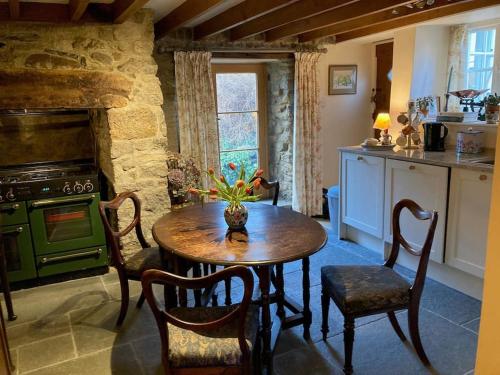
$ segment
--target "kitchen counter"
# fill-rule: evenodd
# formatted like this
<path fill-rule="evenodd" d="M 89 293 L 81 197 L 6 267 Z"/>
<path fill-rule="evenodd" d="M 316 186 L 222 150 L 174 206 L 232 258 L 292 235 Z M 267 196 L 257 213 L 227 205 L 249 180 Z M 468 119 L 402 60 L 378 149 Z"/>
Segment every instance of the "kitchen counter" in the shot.
<path fill-rule="evenodd" d="M 337 149 L 342 152 L 347 152 L 361 154 L 365 155 L 382 157 L 391 159 L 407 161 L 413 161 L 421 163 L 449 167 L 456 167 L 479 170 L 493 171 L 495 165 L 481 163 L 476 161 L 486 161 L 495 159 L 495 149 L 486 149 L 483 153 L 477 154 L 457 154 L 454 149 L 441 152 L 429 152 L 422 149 L 406 150 L 398 146 L 391 150 L 368 150 L 364 149 L 360 146 L 348 146 Z"/>

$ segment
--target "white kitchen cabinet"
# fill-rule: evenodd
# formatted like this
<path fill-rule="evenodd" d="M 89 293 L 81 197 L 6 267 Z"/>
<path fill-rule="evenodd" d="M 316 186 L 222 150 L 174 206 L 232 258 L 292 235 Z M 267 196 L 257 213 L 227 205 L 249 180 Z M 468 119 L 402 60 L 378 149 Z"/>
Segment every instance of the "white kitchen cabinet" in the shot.
<path fill-rule="evenodd" d="M 342 152 L 341 203 L 341 219 L 343 224 L 346 224 L 381 239 L 383 238 L 383 210 L 384 178 L 385 158 Z"/>
<path fill-rule="evenodd" d="M 386 162 L 385 193 L 384 236 L 386 242 L 392 243 L 392 212 L 396 203 L 403 199 L 412 199 L 424 209 L 437 211 L 439 216 L 430 257 L 435 262 L 443 263 L 447 206 L 448 180 L 448 168 L 439 166 L 388 159 Z M 407 209 L 401 213 L 401 219 L 400 223 L 402 235 L 413 248 L 420 249 L 425 241 L 429 225 L 429 221 L 418 221 Z"/>
<path fill-rule="evenodd" d="M 492 174 L 487 172 L 456 168 L 452 168 L 450 187 L 450 195 L 448 215 L 447 247 L 446 252 L 446 264 L 479 277 L 483 277 L 487 242 L 489 215 L 490 204 L 492 189 Z"/>

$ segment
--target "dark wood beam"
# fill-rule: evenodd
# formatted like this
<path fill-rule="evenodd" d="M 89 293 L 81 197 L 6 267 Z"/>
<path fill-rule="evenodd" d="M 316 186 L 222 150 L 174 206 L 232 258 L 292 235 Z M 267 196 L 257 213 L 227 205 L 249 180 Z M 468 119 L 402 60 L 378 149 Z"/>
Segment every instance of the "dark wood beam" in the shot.
<path fill-rule="evenodd" d="M 69 15 L 70 21 L 78 21 L 82 17 L 85 12 L 90 1 L 91 0 L 70 0 L 68 6 L 69 4 Z"/>
<path fill-rule="evenodd" d="M 214 7 L 220 4 L 224 0 L 186 0 L 185 2 L 161 19 L 155 24 L 155 38 L 158 39 L 162 37 L 169 32 L 181 27 L 193 19 L 205 13 Z"/>
<path fill-rule="evenodd" d="M 451 2 L 448 0 L 436 0 L 433 6 L 428 8 L 420 9 L 416 7 L 411 8 L 403 7 L 397 7 L 397 14 L 393 13 L 392 10 L 388 10 L 365 16 L 333 24 L 333 25 L 307 32 L 299 35 L 299 42 L 308 42 L 317 39 L 337 34 L 355 30 L 393 20 L 397 19 L 401 19 L 405 17 L 421 13 L 432 11 L 439 8 L 453 5 L 463 1 L 471 1 L 469 0 L 456 0 L 455 2 Z"/>
<path fill-rule="evenodd" d="M 19 18 L 20 14 L 20 7 L 19 0 L 10 0 L 8 1 L 9 7 L 10 18 L 15 20 Z"/>
<path fill-rule="evenodd" d="M 328 11 L 315 16 L 293 22 L 271 30 L 266 32 L 266 41 L 272 41 L 296 35 L 340 22 L 359 17 L 372 14 L 377 12 L 403 5 L 413 2 L 415 0 L 360 0 L 359 2 Z"/>
<path fill-rule="evenodd" d="M 194 39 L 199 40 L 214 34 L 222 32 L 228 29 L 233 28 L 245 22 L 247 22 L 257 17 L 291 4 L 299 0 L 268 0 L 264 1 L 260 0 L 247 0 L 202 23 L 194 28 Z"/>
<path fill-rule="evenodd" d="M 149 0 L 115 0 L 113 3 L 113 23 L 122 23 L 126 20 L 145 5 Z"/>
<path fill-rule="evenodd" d="M 500 5 L 500 0 L 468 0 L 456 1 L 453 3 L 448 2 L 448 0 L 436 0 L 436 4 L 443 4 L 444 2 L 449 3 L 436 8 L 434 5 L 432 9 L 427 9 L 418 13 L 400 17 L 392 20 L 356 30 L 335 35 L 337 43 L 343 42 L 357 38 L 406 26 L 456 14 L 487 7 Z"/>
<path fill-rule="evenodd" d="M 245 23 L 235 28 L 231 29 L 230 36 L 233 41 L 261 33 L 294 21 L 308 17 L 345 5 L 357 2 L 358 0 L 302 0 L 272 12 Z"/>

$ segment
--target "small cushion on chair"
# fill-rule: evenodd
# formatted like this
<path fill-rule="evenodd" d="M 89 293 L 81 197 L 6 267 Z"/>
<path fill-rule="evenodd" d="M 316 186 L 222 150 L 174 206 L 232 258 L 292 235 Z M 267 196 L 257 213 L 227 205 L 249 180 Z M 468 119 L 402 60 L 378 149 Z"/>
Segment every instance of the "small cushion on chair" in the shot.
<path fill-rule="evenodd" d="M 139 279 L 144 271 L 150 269 L 163 269 L 163 267 L 158 246 L 157 247 L 144 248 L 138 251 L 133 255 L 125 260 L 125 268 L 128 276 L 131 276 Z"/>
<path fill-rule="evenodd" d="M 239 318 L 216 329 L 198 332 L 193 331 L 168 324 L 169 342 L 169 361 L 173 367 L 230 366 L 241 364 L 242 355 L 238 339 L 238 328 Z M 183 321 L 194 322 L 209 322 L 228 314 L 236 306 L 222 306 L 217 307 L 173 308 L 169 312 Z M 252 351 L 258 333 L 259 321 L 259 307 L 250 303 L 245 324 L 245 335 L 250 351 Z"/>
<path fill-rule="evenodd" d="M 321 268 L 321 273 L 322 287 L 328 291 L 343 314 L 354 315 L 363 315 L 373 313 L 380 310 L 405 307 L 409 302 L 409 291 L 411 284 L 405 279 L 389 267 L 381 266 L 326 266 Z"/>

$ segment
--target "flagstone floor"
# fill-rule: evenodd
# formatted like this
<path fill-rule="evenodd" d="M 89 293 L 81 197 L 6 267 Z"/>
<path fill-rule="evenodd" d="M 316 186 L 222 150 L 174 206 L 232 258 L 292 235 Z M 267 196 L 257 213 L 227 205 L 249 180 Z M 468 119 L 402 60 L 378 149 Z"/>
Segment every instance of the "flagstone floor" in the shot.
<path fill-rule="evenodd" d="M 134 306 L 140 292 L 140 284 L 132 282 L 130 307 L 124 326 L 118 330 L 114 325 L 120 306 L 120 290 L 116 272 L 109 274 L 17 291 L 13 293 L 14 308 L 18 318 L 15 322 L 8 322 L 7 332 L 17 374 L 51 375 L 116 374 L 161 374 L 159 338 L 153 316 L 146 303 L 141 310 Z M 353 361 L 356 374 L 379 375 L 430 374 L 446 374 L 455 375 L 472 374 L 475 359 L 481 302 L 432 280 L 427 279 L 421 307 L 421 330 L 423 344 L 433 365 L 430 370 L 423 367 L 409 344 L 400 342 L 384 314 L 357 320 Z M 330 332 L 327 341 L 321 340 L 320 323 L 321 319 L 320 296 L 320 266 L 328 264 L 371 264 L 383 262 L 378 255 L 353 243 L 330 239 L 324 249 L 311 257 L 311 305 L 313 313 L 312 339 L 309 343 L 303 340 L 301 327 L 296 327 L 281 333 L 274 358 L 275 373 L 279 375 L 304 374 L 341 374 L 343 358 L 342 316 L 332 303 L 330 310 Z M 296 262 L 285 266 L 286 292 L 300 300 L 301 294 L 301 277 L 300 264 Z M 232 291 L 234 302 L 242 294 L 241 284 L 234 283 Z M 402 326 L 406 328 L 406 313 L 399 313 L 398 317 Z M 411 271 L 399 267 L 401 274 L 412 276 Z"/>

